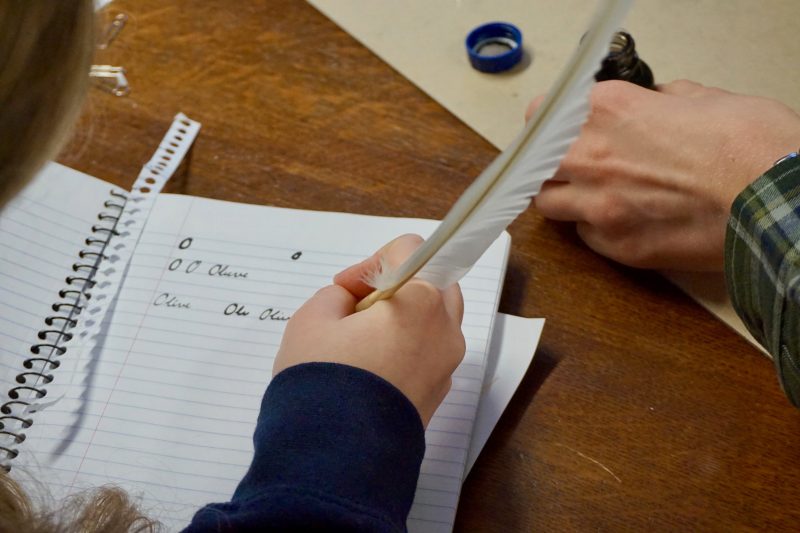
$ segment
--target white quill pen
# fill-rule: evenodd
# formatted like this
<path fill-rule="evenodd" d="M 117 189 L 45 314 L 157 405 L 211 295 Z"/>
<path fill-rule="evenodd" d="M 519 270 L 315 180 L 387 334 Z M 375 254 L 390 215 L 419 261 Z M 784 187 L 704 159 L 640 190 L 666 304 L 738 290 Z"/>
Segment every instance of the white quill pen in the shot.
<path fill-rule="evenodd" d="M 600 2 L 580 45 L 533 116 L 519 135 L 482 173 L 461 196 L 431 236 L 399 267 L 390 269 L 384 264 L 380 270 L 369 277 L 367 283 L 376 289 L 358 304 L 357 310 L 366 309 L 379 300 L 388 298 L 415 275 L 442 289 L 460 280 L 506 227 L 529 206 L 532 197 L 540 191 L 543 182 L 553 176 L 572 142 L 576 139 L 590 111 L 589 94 L 602 60 L 608 53 L 613 34 L 620 26 L 633 0 L 605 0 Z"/>

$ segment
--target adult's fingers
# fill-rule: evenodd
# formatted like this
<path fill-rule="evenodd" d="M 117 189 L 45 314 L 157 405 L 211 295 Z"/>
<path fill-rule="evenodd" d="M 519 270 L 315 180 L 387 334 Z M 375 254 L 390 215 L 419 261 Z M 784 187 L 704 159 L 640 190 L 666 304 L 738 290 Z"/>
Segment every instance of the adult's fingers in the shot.
<path fill-rule="evenodd" d="M 656 87 L 657 91 L 669 95 L 693 98 L 706 95 L 714 89 L 705 86 L 695 81 L 684 79 L 679 79 L 663 84 L 658 84 Z"/>
<path fill-rule="evenodd" d="M 525 118 L 526 122 L 530 119 L 541 104 L 544 100 L 546 95 L 543 94 L 536 97 L 532 100 L 528 106 L 525 114 Z"/>
<path fill-rule="evenodd" d="M 630 239 L 622 239 L 619 234 L 610 233 L 586 222 L 578 222 L 575 227 L 579 236 L 590 249 L 603 256 L 631 267 L 640 268 L 653 268 L 657 265 L 651 264 L 652 258 L 647 255 L 648 243 Z"/>
<path fill-rule="evenodd" d="M 586 222 L 578 222 L 576 225 L 576 232 L 583 242 L 591 249 L 595 252 L 601 255 L 623 263 L 628 264 L 627 262 L 622 260 L 618 253 L 619 251 L 613 242 L 607 238 L 605 234 L 596 227 Z"/>
<path fill-rule="evenodd" d="M 590 200 L 581 188 L 569 183 L 550 180 L 544 183 L 540 192 L 534 199 L 534 206 L 543 216 L 549 219 L 561 221 L 584 221 L 587 208 L 586 202 Z"/>

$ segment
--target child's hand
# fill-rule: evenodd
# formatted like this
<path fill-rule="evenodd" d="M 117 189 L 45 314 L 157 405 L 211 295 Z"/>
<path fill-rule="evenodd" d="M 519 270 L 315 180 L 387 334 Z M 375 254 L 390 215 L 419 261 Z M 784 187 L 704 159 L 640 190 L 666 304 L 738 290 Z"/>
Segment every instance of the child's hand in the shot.
<path fill-rule="evenodd" d="M 335 284 L 321 289 L 299 309 L 288 323 L 273 368 L 273 375 L 291 366 L 308 362 L 335 362 L 365 369 L 385 379 L 403 392 L 416 407 L 425 427 L 450 388 L 452 373 L 465 355 L 465 342 L 460 326 L 463 314 L 463 303 L 460 288 L 456 285 L 442 291 L 421 280 L 411 280 L 391 298 L 377 303 L 365 311 L 353 314 L 356 303 L 372 290 L 363 281 L 364 274 L 377 265 L 381 256 L 392 266 L 400 264 L 422 241 L 418 236 L 406 235 L 392 241 L 370 258 L 336 275 Z"/>

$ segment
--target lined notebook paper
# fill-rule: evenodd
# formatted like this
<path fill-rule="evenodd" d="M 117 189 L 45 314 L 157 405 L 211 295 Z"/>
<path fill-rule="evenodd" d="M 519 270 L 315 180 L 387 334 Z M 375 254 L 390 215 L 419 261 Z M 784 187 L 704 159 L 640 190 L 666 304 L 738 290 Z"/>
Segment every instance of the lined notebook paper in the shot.
<path fill-rule="evenodd" d="M 44 319 L 55 315 L 68 316 L 69 308 L 56 313 L 51 307 L 58 298 L 58 291 L 65 289 L 65 276 L 77 274 L 70 267 L 79 260 L 78 254 L 97 219 L 111 188 L 109 184 L 53 163 L 45 171 L 49 178 L 35 180 L 0 211 L 0 375 L 3 384 L 15 383 L 15 376 L 21 371 L 24 360 L 34 356 L 29 349 L 34 344 L 52 340 L 52 333 L 45 335 L 45 339 L 39 339 L 38 332 L 44 330 L 59 330 L 58 319 L 52 327 L 45 324 Z"/>
<path fill-rule="evenodd" d="M 16 475 L 44 479 L 56 497 L 101 484 L 113 483 L 141 496 L 144 510 L 173 530 L 183 527 L 199 507 L 212 501 L 227 501 L 252 460 L 252 436 L 262 395 L 271 377 L 272 363 L 287 319 L 317 289 L 329 283 L 335 273 L 365 257 L 398 234 L 413 232 L 428 235 L 436 222 L 293 210 L 236 204 L 186 196 L 162 195 L 155 205 L 95 350 L 78 358 L 65 356 L 43 404 L 13 465 Z M 430 424 L 426 435 L 427 449 L 408 526 L 411 531 L 451 531 L 454 520 L 484 374 L 488 347 L 510 241 L 505 234 L 492 246 L 462 283 L 465 300 L 464 330 L 468 354 L 454 376 L 452 390 Z M 14 354 L 26 351 L 39 326 L 34 322 L 30 329 L 13 332 L 20 340 Z M 58 291 L 60 269 L 53 279 L 52 290 Z M 85 213 L 97 213 L 88 198 Z M 43 292 L 40 307 L 46 307 L 48 292 Z M 101 198 L 107 191 L 107 186 L 96 193 Z M 75 223 L 84 225 L 92 216 Z"/>

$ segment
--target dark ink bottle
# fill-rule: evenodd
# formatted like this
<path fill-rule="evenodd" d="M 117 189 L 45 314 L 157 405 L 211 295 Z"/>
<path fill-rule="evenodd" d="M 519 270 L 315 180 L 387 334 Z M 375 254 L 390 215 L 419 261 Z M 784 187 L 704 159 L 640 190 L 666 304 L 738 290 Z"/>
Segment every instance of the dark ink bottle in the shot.
<path fill-rule="evenodd" d="M 655 89 L 653 73 L 650 68 L 637 54 L 634 40 L 631 35 L 623 31 L 618 31 L 614 35 L 609 46 L 609 53 L 603 61 L 600 69 L 595 75 L 596 82 L 615 79 L 630 82 L 649 89 Z"/>

